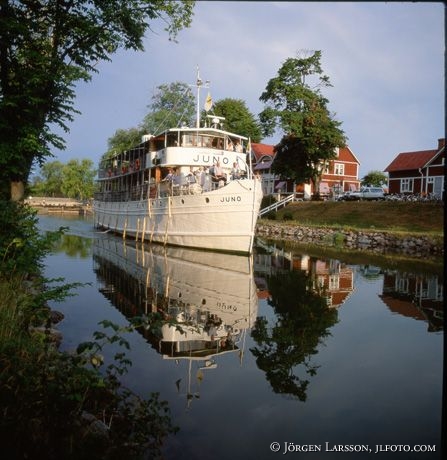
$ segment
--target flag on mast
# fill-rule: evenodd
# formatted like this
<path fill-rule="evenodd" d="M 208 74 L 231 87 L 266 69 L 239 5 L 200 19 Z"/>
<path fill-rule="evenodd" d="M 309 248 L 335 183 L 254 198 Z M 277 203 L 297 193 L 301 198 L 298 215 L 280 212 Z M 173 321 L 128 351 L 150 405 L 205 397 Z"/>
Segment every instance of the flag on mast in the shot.
<path fill-rule="evenodd" d="M 204 108 L 206 112 L 210 111 L 211 107 L 212 109 L 213 102 L 211 96 L 209 91 L 205 101 Z"/>
<path fill-rule="evenodd" d="M 251 153 L 251 138 L 249 138 L 248 141 L 246 149 L 246 152 L 247 154 Z"/>
<path fill-rule="evenodd" d="M 251 145 L 251 139 L 249 136 L 248 141 L 246 148 L 246 154 L 248 155 L 249 165 L 249 177 L 252 178 L 253 176 L 252 164 Z"/>

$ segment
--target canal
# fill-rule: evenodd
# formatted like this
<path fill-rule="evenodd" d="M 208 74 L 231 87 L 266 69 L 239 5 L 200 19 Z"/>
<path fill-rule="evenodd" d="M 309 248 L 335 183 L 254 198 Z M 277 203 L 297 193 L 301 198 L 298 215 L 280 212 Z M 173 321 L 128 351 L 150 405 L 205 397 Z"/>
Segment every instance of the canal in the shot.
<path fill-rule="evenodd" d="M 85 284 L 62 303 L 50 305 L 66 316 L 58 326 L 63 335 L 62 350 L 73 350 L 81 342 L 90 340 L 103 319 L 125 326 L 131 316 L 162 312 L 166 321 L 156 334 L 144 330 L 129 334 L 131 367 L 122 381 L 143 397 L 157 391 L 168 403 L 173 424 L 180 430 L 166 440 L 163 450 L 165 459 L 183 459 L 278 458 L 282 455 L 318 459 L 370 458 L 441 459 L 443 367 L 443 268 L 412 270 L 394 263 L 371 265 L 367 258 L 354 264 L 345 261 L 280 249 L 261 241 L 257 243 L 253 257 L 218 254 L 123 241 L 120 237 L 95 231 L 89 219 L 40 216 L 39 225 L 43 232 L 67 225 L 69 229 L 57 249 L 46 258 L 46 276 Z"/>

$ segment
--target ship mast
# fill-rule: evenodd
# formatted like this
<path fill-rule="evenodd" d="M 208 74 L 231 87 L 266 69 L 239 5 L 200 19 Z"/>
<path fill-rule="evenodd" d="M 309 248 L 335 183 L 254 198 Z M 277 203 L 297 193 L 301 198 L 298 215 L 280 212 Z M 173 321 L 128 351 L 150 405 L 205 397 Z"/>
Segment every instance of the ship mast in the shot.
<path fill-rule="evenodd" d="M 197 65 L 197 77 L 196 84 L 194 85 L 189 85 L 197 88 L 197 94 L 196 101 L 197 99 L 196 118 L 196 127 L 200 129 L 200 91 L 201 87 L 208 88 L 209 88 L 209 84 L 210 82 L 211 81 L 207 80 L 204 82 L 201 80 L 199 71 L 199 67 Z"/>

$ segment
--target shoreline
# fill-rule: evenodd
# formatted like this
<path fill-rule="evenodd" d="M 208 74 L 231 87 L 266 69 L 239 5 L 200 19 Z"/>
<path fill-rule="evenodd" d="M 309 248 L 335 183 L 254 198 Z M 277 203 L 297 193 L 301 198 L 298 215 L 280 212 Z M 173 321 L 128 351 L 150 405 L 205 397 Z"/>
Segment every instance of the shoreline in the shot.
<path fill-rule="evenodd" d="M 258 223 L 256 227 L 256 236 L 305 244 L 310 244 L 318 246 L 335 247 L 346 249 L 363 250 L 381 254 L 389 254 L 404 255 L 416 258 L 439 257 L 444 256 L 444 243 L 443 238 L 431 237 L 423 234 L 401 235 L 381 230 L 349 230 L 319 227 L 311 227 L 302 225 L 263 221 Z"/>

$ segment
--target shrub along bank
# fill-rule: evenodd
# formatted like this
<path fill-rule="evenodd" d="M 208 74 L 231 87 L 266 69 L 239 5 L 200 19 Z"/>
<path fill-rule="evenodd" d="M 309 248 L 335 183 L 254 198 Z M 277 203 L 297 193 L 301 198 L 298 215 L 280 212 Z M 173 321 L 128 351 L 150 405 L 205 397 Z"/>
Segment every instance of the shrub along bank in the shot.
<path fill-rule="evenodd" d="M 51 333 L 56 316 L 46 305 L 49 300 L 63 301 L 78 284 L 67 285 L 61 280 L 47 280 L 41 277 L 42 261 L 62 232 L 39 235 L 34 213 L 28 207 L 8 202 L 0 202 L 0 406 L 2 411 L 0 419 L 0 440 L 3 458 L 14 459 L 127 459 L 140 458 L 143 454 L 156 457 L 166 436 L 177 430 L 172 426 L 167 404 L 158 399 L 158 394 L 149 395 L 148 399 L 143 399 L 120 384 L 120 377 L 131 364 L 124 351 L 130 346 L 122 336 L 140 325 L 153 326 L 146 318 L 136 318 L 127 328 L 120 328 L 109 322 L 103 321 L 103 330 L 95 333 L 92 341 L 80 345 L 75 353 L 60 352 L 57 347 L 57 335 Z M 110 343 L 121 345 L 124 352 L 116 353 L 114 361 L 107 365 L 102 357 L 102 349 Z"/>

